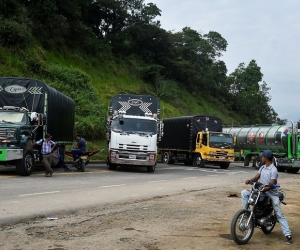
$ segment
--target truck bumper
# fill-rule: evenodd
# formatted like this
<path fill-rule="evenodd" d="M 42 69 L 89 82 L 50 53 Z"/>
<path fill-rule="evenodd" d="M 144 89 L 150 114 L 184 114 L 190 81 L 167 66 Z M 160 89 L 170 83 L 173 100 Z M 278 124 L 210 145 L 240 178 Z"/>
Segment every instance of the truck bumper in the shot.
<path fill-rule="evenodd" d="M 214 162 L 219 163 L 217 162 L 222 163 L 222 162 L 233 163 L 234 161 L 233 157 L 232 159 L 228 159 L 224 158 L 225 159 L 217 158 L 205 158 L 202 160 L 209 162 Z"/>
<path fill-rule="evenodd" d="M 149 162 L 143 161 L 129 160 L 125 160 L 119 159 L 115 161 L 111 161 L 112 163 L 117 164 L 129 165 L 144 166 L 151 166 L 155 165 L 156 162 Z"/>
<path fill-rule="evenodd" d="M 7 161 L 9 161 L 21 159 L 23 158 L 23 149 L 10 149 L 4 148 L 6 149 L 1 148 L 3 149 L 0 149 L 0 162 Z"/>
<path fill-rule="evenodd" d="M 276 163 L 277 166 L 282 167 L 293 167 L 300 168 L 300 159 L 289 159 L 281 158 L 277 158 Z"/>

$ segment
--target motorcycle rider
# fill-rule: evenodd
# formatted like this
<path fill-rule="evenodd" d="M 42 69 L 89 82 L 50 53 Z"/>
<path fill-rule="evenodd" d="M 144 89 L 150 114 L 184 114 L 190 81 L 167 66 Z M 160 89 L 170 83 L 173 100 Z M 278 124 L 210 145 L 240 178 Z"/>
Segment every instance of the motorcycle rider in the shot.
<path fill-rule="evenodd" d="M 74 162 L 78 161 L 79 159 L 79 154 L 86 152 L 87 145 L 86 141 L 81 135 L 77 134 L 76 137 L 77 142 L 78 140 L 76 147 L 71 150 L 72 155 L 73 153 L 73 158 Z"/>
<path fill-rule="evenodd" d="M 273 153 L 269 150 L 265 150 L 260 156 L 264 165 L 260 167 L 258 172 L 255 177 L 245 181 L 245 184 L 249 184 L 251 182 L 257 182 L 259 179 L 261 183 L 265 185 L 273 184 L 277 184 L 278 174 L 277 168 L 273 165 L 272 161 L 273 157 Z M 263 191 L 266 195 L 270 197 L 276 216 L 277 220 L 282 228 L 282 231 L 286 238 L 286 244 L 291 244 L 293 243 L 290 229 L 289 228 L 287 220 L 283 213 L 281 209 L 279 198 L 277 195 L 277 190 L 269 186 L 266 186 Z M 243 190 L 241 193 L 242 200 L 242 204 L 243 208 L 247 208 L 246 207 L 251 191 L 247 190 Z"/>

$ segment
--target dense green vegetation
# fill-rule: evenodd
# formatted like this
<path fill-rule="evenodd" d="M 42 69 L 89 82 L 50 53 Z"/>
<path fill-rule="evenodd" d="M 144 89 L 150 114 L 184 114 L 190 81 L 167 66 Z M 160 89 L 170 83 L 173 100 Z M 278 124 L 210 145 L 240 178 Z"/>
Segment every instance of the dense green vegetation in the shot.
<path fill-rule="evenodd" d="M 270 99 L 267 84 L 262 81 L 263 74 L 254 59 L 246 65 L 242 62 L 233 73 L 228 74 L 226 64 L 221 60 L 222 54 L 227 49 L 227 41 L 215 30 L 203 35 L 188 26 L 175 33 L 164 30 L 156 18 L 161 15 L 159 8 L 154 4 L 145 4 L 143 0 L 2 0 L 0 4 L 0 76 L 20 76 L 40 79 L 74 99 L 76 103 L 76 119 L 75 130 L 85 135 L 88 140 L 100 140 L 105 138 L 105 124 L 109 99 L 116 94 L 123 93 L 150 94 L 158 96 L 161 100 L 162 118 L 167 117 L 207 113 L 221 117 L 225 124 L 237 124 L 270 123 L 278 120 L 277 114 L 269 104 Z"/>

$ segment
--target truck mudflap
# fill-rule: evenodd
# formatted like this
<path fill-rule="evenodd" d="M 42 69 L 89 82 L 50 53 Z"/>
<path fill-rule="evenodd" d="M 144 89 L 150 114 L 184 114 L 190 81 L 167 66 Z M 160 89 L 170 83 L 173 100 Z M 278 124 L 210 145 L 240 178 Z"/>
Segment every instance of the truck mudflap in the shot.
<path fill-rule="evenodd" d="M 0 149 L 0 161 L 7 161 L 18 160 L 23 158 L 23 149 L 13 149 L 4 148 Z"/>

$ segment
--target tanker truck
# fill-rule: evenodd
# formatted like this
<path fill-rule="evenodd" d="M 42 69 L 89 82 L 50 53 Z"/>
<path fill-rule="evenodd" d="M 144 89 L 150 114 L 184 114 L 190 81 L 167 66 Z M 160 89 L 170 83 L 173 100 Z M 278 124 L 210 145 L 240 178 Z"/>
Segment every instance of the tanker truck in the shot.
<path fill-rule="evenodd" d="M 12 167 L 16 167 L 17 172 L 21 175 L 28 176 L 32 173 L 34 165 L 42 161 L 39 148 L 33 150 L 32 145 L 34 141 L 44 138 L 46 133 L 50 133 L 61 151 L 61 155 L 64 155 L 65 145 L 73 143 L 73 134 L 74 120 L 75 104 L 72 99 L 68 97 L 42 82 L 38 80 L 26 78 L 0 77 L 0 166 Z"/>
<path fill-rule="evenodd" d="M 244 166 L 249 166 L 252 159 L 253 165 L 258 170 L 262 164 L 259 154 L 263 151 L 268 149 L 272 151 L 274 156 L 273 163 L 277 168 L 280 173 L 286 170 L 290 173 L 297 173 L 300 168 L 300 160 L 299 135 L 298 130 L 293 123 L 291 127 L 280 125 L 260 125 L 238 126 L 223 127 L 223 131 L 232 134 L 235 138 L 235 144 L 234 149 L 244 157 Z"/>
<path fill-rule="evenodd" d="M 218 117 L 207 115 L 197 115 L 193 116 L 189 116 L 169 118 L 163 120 L 164 124 L 164 135 L 161 141 L 158 145 L 162 157 L 162 161 L 167 164 L 173 164 L 175 161 L 182 162 L 186 165 L 192 165 L 198 167 L 202 167 L 208 163 L 220 166 L 220 168 L 225 169 L 229 167 L 230 163 L 234 161 L 234 143 L 232 135 L 227 133 L 222 132 L 222 120 Z"/>
<path fill-rule="evenodd" d="M 109 114 L 106 127 L 106 132 L 108 143 L 107 165 L 110 170 L 116 170 L 118 166 L 134 165 L 135 166 L 142 166 L 146 167 L 148 172 L 154 172 L 155 170 L 157 159 L 157 143 L 160 141 L 163 134 L 163 125 L 159 118 L 160 116 L 160 105 L 159 101 L 156 97 L 148 95 L 132 95 L 120 94 L 111 98 L 108 112 Z"/>

